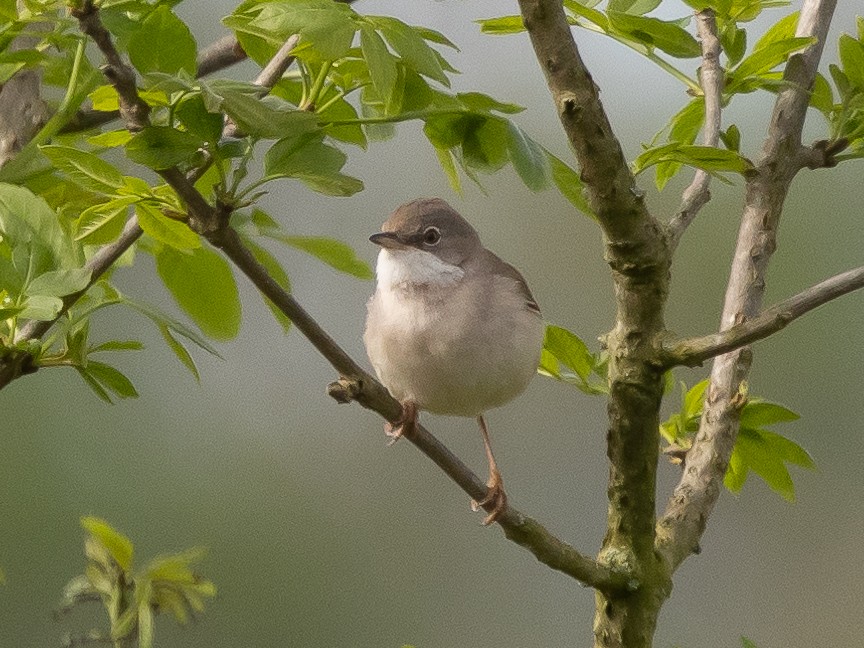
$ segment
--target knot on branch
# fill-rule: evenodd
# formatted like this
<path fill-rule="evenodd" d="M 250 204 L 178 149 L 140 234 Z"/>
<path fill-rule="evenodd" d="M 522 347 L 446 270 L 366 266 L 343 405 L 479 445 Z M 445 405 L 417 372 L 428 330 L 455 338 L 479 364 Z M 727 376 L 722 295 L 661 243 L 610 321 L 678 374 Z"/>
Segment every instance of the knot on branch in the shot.
<path fill-rule="evenodd" d="M 357 399 L 362 391 L 362 385 L 360 380 L 342 377 L 340 379 L 329 384 L 327 388 L 327 394 L 340 404 L 347 404 Z"/>

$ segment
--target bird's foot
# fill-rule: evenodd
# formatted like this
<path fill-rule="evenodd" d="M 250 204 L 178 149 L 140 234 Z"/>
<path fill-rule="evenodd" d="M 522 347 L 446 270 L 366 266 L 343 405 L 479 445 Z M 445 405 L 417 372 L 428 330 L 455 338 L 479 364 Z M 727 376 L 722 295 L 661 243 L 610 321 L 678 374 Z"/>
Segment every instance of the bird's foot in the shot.
<path fill-rule="evenodd" d="M 488 488 L 487 493 L 484 498 L 478 501 L 472 499 L 471 506 L 472 510 L 476 512 L 481 508 L 487 510 L 488 514 L 482 523 L 485 527 L 495 522 L 506 509 L 508 505 L 507 496 L 503 487 L 503 481 L 498 471 L 494 470 L 486 484 Z"/>
<path fill-rule="evenodd" d="M 403 409 L 401 418 L 395 422 L 386 422 L 384 425 L 384 432 L 389 438 L 387 442 L 387 447 L 391 446 L 404 436 L 413 434 L 415 428 L 417 423 L 418 413 L 416 405 L 412 402 L 402 402 Z"/>

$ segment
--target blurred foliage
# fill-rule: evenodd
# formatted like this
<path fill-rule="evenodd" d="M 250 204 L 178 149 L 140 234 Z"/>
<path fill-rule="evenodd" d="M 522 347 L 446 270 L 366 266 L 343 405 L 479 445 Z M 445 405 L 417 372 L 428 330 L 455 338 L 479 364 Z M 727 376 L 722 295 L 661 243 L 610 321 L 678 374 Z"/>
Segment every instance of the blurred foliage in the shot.
<path fill-rule="evenodd" d="M 110 623 L 108 632 L 94 629 L 82 635 L 69 635 L 66 645 L 86 645 L 110 642 L 115 648 L 134 646 L 141 648 L 153 648 L 155 618 L 162 613 L 168 613 L 178 622 L 183 624 L 196 614 L 203 612 L 205 599 L 215 596 L 216 589 L 213 583 L 197 574 L 192 567 L 204 557 L 205 550 L 193 549 L 178 553 L 158 556 L 136 570 L 134 563 L 134 546 L 130 539 L 98 517 L 83 517 L 80 523 L 87 533 L 84 546 L 87 563 L 83 573 L 72 578 L 64 588 L 59 611 L 65 613 L 80 605 L 96 601 L 102 601 Z"/>

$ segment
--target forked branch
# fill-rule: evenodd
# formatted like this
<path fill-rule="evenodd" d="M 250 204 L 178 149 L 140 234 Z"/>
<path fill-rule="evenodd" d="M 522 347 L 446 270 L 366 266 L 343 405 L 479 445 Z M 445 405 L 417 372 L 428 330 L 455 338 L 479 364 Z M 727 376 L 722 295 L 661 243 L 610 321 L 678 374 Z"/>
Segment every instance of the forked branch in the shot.
<path fill-rule="evenodd" d="M 667 367 L 678 365 L 696 366 L 708 359 L 737 349 L 774 334 L 796 319 L 822 305 L 849 293 L 864 288 L 864 265 L 827 279 L 761 312 L 758 316 L 720 332 L 701 337 L 682 340 L 675 343 L 667 350 Z"/>

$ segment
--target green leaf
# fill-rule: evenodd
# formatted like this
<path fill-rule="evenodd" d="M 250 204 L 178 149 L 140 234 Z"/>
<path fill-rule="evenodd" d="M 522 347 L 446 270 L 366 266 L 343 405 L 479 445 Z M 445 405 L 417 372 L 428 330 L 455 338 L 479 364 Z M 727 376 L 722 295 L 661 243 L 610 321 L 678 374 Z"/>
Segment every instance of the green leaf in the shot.
<path fill-rule="evenodd" d="M 196 381 L 200 383 L 200 374 L 194 360 L 185 347 L 174 335 L 171 329 L 167 324 L 161 323 L 158 326 L 159 330 L 168 346 L 181 362 L 192 374 Z"/>
<path fill-rule="evenodd" d="M 88 360 L 85 370 L 89 376 L 98 381 L 100 385 L 116 394 L 119 398 L 137 398 L 138 394 L 130 380 L 117 369 L 104 363 Z"/>
<path fill-rule="evenodd" d="M 183 71 L 190 76 L 194 76 L 197 69 L 196 55 L 197 45 L 189 29 L 171 10 L 167 5 L 161 4 L 151 11 L 143 22 L 138 25 L 128 43 L 129 56 L 132 63 L 140 73 L 157 72 L 173 74 Z"/>
<path fill-rule="evenodd" d="M 485 34 L 498 35 L 506 35 L 520 33 L 525 31 L 524 23 L 521 15 L 509 15 L 500 17 L 488 19 L 476 20 L 475 22 L 480 25 L 481 32 Z"/>
<path fill-rule="evenodd" d="M 76 221 L 74 239 L 90 245 L 103 244 L 111 242 L 119 236 L 125 224 L 129 206 L 136 202 L 138 198 L 134 196 L 121 196 L 110 201 L 92 206 L 83 211 Z"/>
<path fill-rule="evenodd" d="M 54 167 L 62 171 L 73 181 L 84 188 L 97 193 L 110 195 L 125 184 L 121 173 L 109 163 L 90 153 L 69 147 L 57 145 L 40 146 L 40 151 L 47 157 Z"/>
<path fill-rule="evenodd" d="M 219 255 L 205 248 L 201 247 L 184 253 L 165 246 L 156 255 L 157 272 L 179 305 L 195 322 L 208 337 L 218 340 L 234 339 L 239 331 L 241 316 L 241 309 L 237 287 L 230 267 Z"/>
<path fill-rule="evenodd" d="M 800 416 L 787 408 L 775 403 L 761 401 L 754 399 L 745 405 L 741 413 L 740 426 L 746 428 L 759 428 L 777 423 L 799 420 Z"/>
<path fill-rule="evenodd" d="M 453 155 L 449 149 L 433 145 L 438 160 L 448 179 L 451 188 L 457 193 L 461 193 L 461 183 L 455 163 Z"/>
<path fill-rule="evenodd" d="M 661 0 L 610 0 L 606 10 L 626 13 L 639 16 L 643 15 L 652 11 L 659 6 Z"/>
<path fill-rule="evenodd" d="M 743 636 L 740 637 L 742 644 L 742 648 L 757 648 L 756 644 L 747 638 Z"/>
<path fill-rule="evenodd" d="M 509 122 L 498 118 L 485 118 L 481 116 L 471 116 L 466 124 L 466 130 L 462 145 L 463 159 L 466 167 L 470 167 L 487 172 L 493 172 L 502 168 L 507 162 L 509 158 L 508 146 L 509 134 Z"/>
<path fill-rule="evenodd" d="M 381 33 L 393 49 L 411 69 L 448 87 L 450 86 L 450 82 L 443 69 L 435 52 L 415 28 L 395 18 L 389 17 L 377 16 L 367 18 L 381 29 Z"/>
<path fill-rule="evenodd" d="M 640 173 L 652 165 L 669 161 L 677 162 L 702 169 L 714 175 L 724 172 L 730 172 L 744 174 L 752 169 L 752 163 L 737 152 L 719 148 L 703 146 L 683 145 L 677 142 L 673 142 L 662 146 L 646 149 L 633 163 L 634 173 Z"/>
<path fill-rule="evenodd" d="M 268 273 L 286 292 L 290 292 L 291 288 L 289 277 L 276 258 L 264 248 L 244 237 L 244 242 L 250 250 L 257 261 L 267 269 Z M 273 314 L 278 323 L 282 326 L 283 331 L 287 333 L 290 329 L 292 322 L 278 306 L 268 298 L 262 295 L 266 304 Z"/>
<path fill-rule="evenodd" d="M 723 93 L 731 94 L 744 88 L 746 89 L 745 82 L 751 79 L 761 77 L 788 59 L 791 54 L 806 47 L 816 41 L 812 37 L 794 37 L 774 42 L 744 58 L 738 66 L 727 74 L 727 83 Z"/>
<path fill-rule="evenodd" d="M 740 140 L 741 136 L 738 128 L 735 124 L 731 124 L 726 131 L 720 131 L 719 136 L 725 147 L 731 151 L 740 152 Z"/>
<path fill-rule="evenodd" d="M 358 258 L 352 248 L 343 242 L 331 238 L 321 237 L 297 236 L 286 235 L 279 232 L 264 232 L 268 237 L 308 253 L 326 264 L 339 271 L 359 278 L 368 280 L 373 278 L 374 274 L 366 262 Z"/>
<path fill-rule="evenodd" d="M 497 112 L 507 114 L 516 114 L 524 111 L 526 109 L 518 104 L 501 102 L 488 95 L 477 92 L 467 92 L 463 93 L 457 93 L 456 97 L 469 111 L 485 113 Z"/>
<path fill-rule="evenodd" d="M 354 12 L 344 4 L 325 0 L 294 0 L 290 2 L 246 3 L 240 5 L 233 15 L 223 20 L 225 25 L 233 29 L 266 37 L 275 42 L 282 43 L 292 34 L 299 33 L 302 37 L 301 44 L 311 44 L 313 50 L 325 60 L 336 60 L 345 56 L 349 51 L 357 25 Z"/>
<path fill-rule="evenodd" d="M 736 23 L 730 21 L 720 33 L 721 46 L 726 55 L 728 66 L 733 66 L 740 62 L 746 52 L 747 38 L 747 33 L 745 29 L 737 27 Z"/>
<path fill-rule="evenodd" d="M 62 300 L 58 297 L 41 295 L 29 295 L 23 305 L 25 309 L 19 314 L 23 318 L 32 319 L 42 321 L 50 321 L 55 319 L 59 314 L 63 306 Z"/>
<path fill-rule="evenodd" d="M 678 142 L 682 144 L 692 144 L 701 129 L 705 114 L 704 110 L 705 106 L 703 97 L 697 97 L 692 100 L 673 116 L 667 126 L 669 131 L 668 142 Z M 670 179 L 676 175 L 682 166 L 680 162 L 671 161 L 657 163 L 655 182 L 659 192 L 663 189 Z"/>
<path fill-rule="evenodd" d="M 131 140 L 134 134 L 124 128 L 119 130 L 107 131 L 98 135 L 87 137 L 86 141 L 93 146 L 109 148 L 124 146 Z"/>
<path fill-rule="evenodd" d="M 817 73 L 810 99 L 810 105 L 820 111 L 829 121 L 834 110 L 834 101 L 833 90 L 825 77 L 821 74 Z"/>
<path fill-rule="evenodd" d="M 360 31 L 360 42 L 363 55 L 367 62 L 371 81 L 376 93 L 383 102 L 386 114 L 391 114 L 397 110 L 396 100 L 399 96 L 395 93 L 398 77 L 397 59 L 389 52 L 384 41 L 375 29 L 363 25 Z"/>
<path fill-rule="evenodd" d="M 136 301 L 124 296 L 122 302 L 134 310 L 149 318 L 159 327 L 164 326 L 184 337 L 212 355 L 218 358 L 222 359 L 222 357 L 214 346 L 210 344 L 207 340 L 191 328 L 179 321 L 170 317 L 164 313 L 146 303 Z"/>
<path fill-rule="evenodd" d="M 766 443 L 770 446 L 772 451 L 784 461 L 809 469 L 815 469 L 815 464 L 811 456 L 799 445 L 788 438 L 768 430 L 758 430 L 759 434 Z"/>
<path fill-rule="evenodd" d="M 547 159 L 550 166 L 553 181 L 561 193 L 572 205 L 592 219 L 596 220 L 596 216 L 587 201 L 583 194 L 583 184 L 578 173 L 558 158 L 547 151 L 546 150 Z"/>
<path fill-rule="evenodd" d="M 299 136 L 292 135 L 276 142 L 265 154 L 264 165 L 265 177 L 269 179 L 286 177 L 298 179 L 315 191 L 328 195 L 341 196 L 349 196 L 363 189 L 363 183 L 358 179 L 345 175 L 340 172 L 347 158 L 343 152 L 321 141 L 322 137 L 321 133 L 311 133 Z"/>
<path fill-rule="evenodd" d="M 134 552 L 132 543 L 130 539 L 116 530 L 102 518 L 89 516 L 82 518 L 80 522 L 82 527 L 107 550 L 116 563 L 126 572 L 131 571 Z"/>
<path fill-rule="evenodd" d="M 544 344 L 543 348 L 559 362 L 579 376 L 583 381 L 587 381 L 594 365 L 594 358 L 583 341 L 578 336 L 566 329 L 552 325 L 547 325 L 545 332 Z"/>
<path fill-rule="evenodd" d="M 746 481 L 748 475 L 749 469 L 743 458 L 737 443 L 733 450 L 727 470 L 724 476 L 724 485 L 731 493 L 739 493 L 742 489 Z"/>
<path fill-rule="evenodd" d="M 113 340 L 91 347 L 87 352 L 91 353 L 110 351 L 142 350 L 144 346 L 142 342 L 135 340 Z"/>
<path fill-rule="evenodd" d="M 795 501 L 794 485 L 781 457 L 774 453 L 769 446 L 757 432 L 749 429 L 740 429 L 735 448 L 739 450 L 742 461 L 751 470 L 762 478 L 770 488 L 789 501 Z"/>
<path fill-rule="evenodd" d="M 200 139 L 189 132 L 163 126 L 149 126 L 134 135 L 126 146 L 127 157 L 134 162 L 156 170 L 166 169 L 177 165 L 185 161 L 198 151 L 204 144 Z"/>
<path fill-rule="evenodd" d="M 754 45 L 754 52 L 759 50 L 764 49 L 773 43 L 790 39 L 795 37 L 800 11 L 794 11 L 781 19 L 769 28 L 758 41 Z"/>
<path fill-rule="evenodd" d="M 239 92 L 216 89 L 221 95 L 221 101 L 218 105 L 246 134 L 261 138 L 274 139 L 311 132 L 317 129 L 317 117 L 308 111 L 297 110 L 286 102 L 275 97 L 260 98 L 256 96 Z"/>
<path fill-rule="evenodd" d="M 507 122 L 509 136 L 507 142 L 508 150 L 512 164 L 525 185 L 531 190 L 536 192 L 545 189 L 549 184 L 551 171 L 547 155 L 543 148 L 532 139 L 520 128 L 511 122 Z"/>
<path fill-rule="evenodd" d="M 218 144 L 222 136 L 224 121 L 222 114 L 208 111 L 201 94 L 195 94 L 186 96 L 175 108 L 175 114 L 188 131 L 205 142 L 213 145 Z"/>
<path fill-rule="evenodd" d="M 139 225 L 143 231 L 159 241 L 179 250 L 198 249 L 201 245 L 198 235 L 183 222 L 169 218 L 162 214 L 160 210 L 145 203 L 137 203 L 135 207 Z"/>
<path fill-rule="evenodd" d="M 864 91 L 864 44 L 847 34 L 841 34 L 839 41 L 839 51 L 841 63 L 843 71 L 853 86 Z"/>
<path fill-rule="evenodd" d="M 675 22 L 667 22 L 651 17 L 638 16 L 610 10 L 607 15 L 613 31 L 624 34 L 649 47 L 654 47 L 676 58 L 695 58 L 701 56 L 701 47 L 692 35 Z"/>
<path fill-rule="evenodd" d="M 686 392 L 682 406 L 682 413 L 687 418 L 695 418 L 700 416 L 703 408 L 704 398 L 705 392 L 710 381 L 706 379 L 696 384 Z"/>
<path fill-rule="evenodd" d="M 70 269 L 50 271 L 40 275 L 27 285 L 26 291 L 27 295 L 36 295 L 60 297 L 78 292 L 85 289 L 88 285 L 91 275 L 91 270 L 83 268 Z"/>

